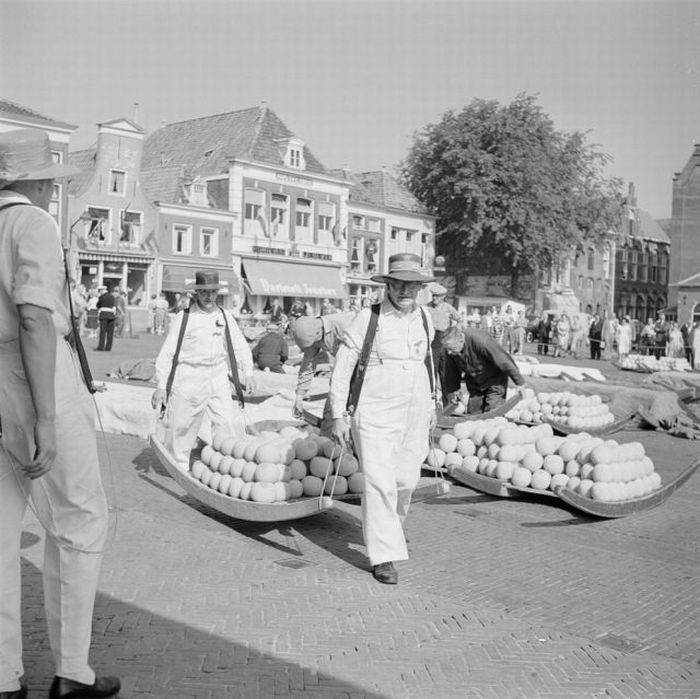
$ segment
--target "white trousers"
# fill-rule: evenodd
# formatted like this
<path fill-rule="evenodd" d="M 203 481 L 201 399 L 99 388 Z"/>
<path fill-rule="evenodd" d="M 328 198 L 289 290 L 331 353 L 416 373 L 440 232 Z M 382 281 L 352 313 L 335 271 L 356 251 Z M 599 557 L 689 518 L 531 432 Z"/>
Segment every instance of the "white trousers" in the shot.
<path fill-rule="evenodd" d="M 355 415 L 352 421 L 352 434 L 365 482 L 362 504 L 363 536 L 371 566 L 388 561 L 404 560 L 409 557 L 402 525 L 408 511 L 412 494 L 419 480 L 421 466 L 428 452 L 430 415 L 429 380 L 423 361 L 391 361 L 368 367 Z"/>
<path fill-rule="evenodd" d="M 99 470 L 92 401 L 82 381 L 74 355 L 65 341 L 58 339 L 55 377 L 57 456 L 51 470 L 41 478 L 31 481 L 23 476 L 17 464 L 28 462 L 35 450 L 33 434 L 34 411 L 16 343 L 0 345 L 0 416 L 3 433 L 0 442 L 0 692 L 15 685 L 22 674 L 20 550 L 22 523 L 29 495 L 38 518 L 46 530 L 43 573 L 44 597 L 49 639 L 57 675 L 92 684 L 95 675 L 88 663 L 93 610 L 101 558 L 107 530 L 107 506 Z"/>
<path fill-rule="evenodd" d="M 224 362 L 215 366 L 195 366 L 184 364 L 178 365 L 173 386 L 164 417 L 164 432 L 165 446 L 179 463 L 184 467 L 188 464 L 190 452 L 203 425 L 206 416 L 209 420 L 204 426 L 205 430 L 210 429 L 212 433 L 217 427 L 223 427 L 235 435 L 242 436 L 246 433 L 242 414 L 234 403 L 231 394 L 231 385 L 228 379 L 228 364 Z M 203 431 L 203 437 L 208 436 Z"/>

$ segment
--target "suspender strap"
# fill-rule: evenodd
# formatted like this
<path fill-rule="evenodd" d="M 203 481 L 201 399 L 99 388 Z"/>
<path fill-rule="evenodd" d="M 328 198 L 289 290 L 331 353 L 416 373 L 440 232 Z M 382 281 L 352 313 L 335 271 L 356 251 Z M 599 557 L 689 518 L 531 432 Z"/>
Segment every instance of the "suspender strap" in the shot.
<path fill-rule="evenodd" d="M 189 316 L 190 309 L 188 305 L 183 311 L 183 316 L 175 351 L 172 360 L 171 368 L 168 377 L 166 385 L 166 403 L 169 398 L 174 380 L 176 369 L 178 363 L 179 355 L 183 341 Z"/>
<path fill-rule="evenodd" d="M 69 305 L 69 310 L 72 332 L 69 341 L 75 350 L 77 355 L 83 378 L 87 388 L 90 393 L 96 393 L 91 372 L 82 342 L 79 329 L 77 326 L 73 308 L 72 295 L 70 287 L 70 277 L 67 256 L 67 250 L 63 249 L 64 268 L 66 280 Z"/>
<path fill-rule="evenodd" d="M 71 328 L 72 331 L 69 340 L 77 355 L 84 381 L 89 392 L 94 394 L 96 391 L 93 382 L 93 378 L 77 326 L 74 311 L 70 286 L 70 274 L 68 265 L 67 250 L 63 247 L 63 252 L 64 272 L 67 290 Z M 27 202 L 11 202 L 0 207 L 0 210 L 5 210 L 15 206 L 32 206 Z"/>
<path fill-rule="evenodd" d="M 426 313 L 422 305 L 420 308 L 423 324 L 428 342 L 428 346 L 425 359 L 424 361 L 429 377 L 431 393 L 431 398 L 436 401 L 436 393 L 435 386 L 436 382 L 435 377 L 435 368 L 433 364 L 433 359 L 430 340 L 428 323 Z"/>
<path fill-rule="evenodd" d="M 231 377 L 233 381 L 239 403 L 242 410 L 245 406 L 244 393 L 239 374 L 237 364 L 230 333 L 229 323 L 223 308 L 219 307 L 224 318 L 226 341 L 229 355 L 229 359 L 231 371 Z"/>
<path fill-rule="evenodd" d="M 350 382 L 350 389 L 346 409 L 349 415 L 353 415 L 358 403 L 361 390 L 369 360 L 372 345 L 376 332 L 380 308 L 380 304 L 373 304 L 371 308 L 371 315 L 361 351 L 359 359 L 354 369 Z"/>

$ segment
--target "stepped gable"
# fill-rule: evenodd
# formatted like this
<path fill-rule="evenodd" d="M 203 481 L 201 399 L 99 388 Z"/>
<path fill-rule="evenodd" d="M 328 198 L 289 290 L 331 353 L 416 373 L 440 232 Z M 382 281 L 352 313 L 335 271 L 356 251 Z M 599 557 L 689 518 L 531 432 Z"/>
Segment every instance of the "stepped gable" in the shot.
<path fill-rule="evenodd" d="M 142 164 L 143 170 L 153 170 L 160 167 L 182 165 L 193 177 L 217 175 L 228 171 L 230 158 L 237 158 L 268 163 L 280 167 L 284 167 L 279 140 L 295 136 L 274 113 L 265 106 L 261 106 L 227 113 L 193 119 L 166 125 L 151 134 L 145 141 Z M 326 169 L 305 146 L 306 171 L 325 174 Z"/>
<path fill-rule="evenodd" d="M 89 186 L 95 174 L 96 168 L 96 147 L 79 151 L 69 152 L 67 156 L 68 163 L 80 169 L 80 172 L 76 175 L 72 176 L 68 182 L 68 193 L 72 196 L 78 196 L 85 192 Z"/>
<path fill-rule="evenodd" d="M 53 119 L 32 109 L 20 105 L 4 98 L 0 98 L 0 118 L 5 118 L 10 120 L 14 118 L 26 124 L 31 124 L 37 127 L 54 128 L 71 130 L 75 130 L 77 126 L 69 123 Z"/>

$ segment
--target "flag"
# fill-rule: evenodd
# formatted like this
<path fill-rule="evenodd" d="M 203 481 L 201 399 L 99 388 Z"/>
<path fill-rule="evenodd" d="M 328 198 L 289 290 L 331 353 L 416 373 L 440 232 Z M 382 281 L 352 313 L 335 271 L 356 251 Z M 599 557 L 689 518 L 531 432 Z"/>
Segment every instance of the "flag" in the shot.
<path fill-rule="evenodd" d="M 152 252 L 157 255 L 159 252 L 159 247 L 156 235 L 155 227 L 154 227 L 144 241 L 144 247 Z"/>
<path fill-rule="evenodd" d="M 256 216 L 256 220 L 259 224 L 263 234 L 266 237 L 270 237 L 269 234 L 267 222 L 264 216 L 262 207 L 260 207 Z"/>

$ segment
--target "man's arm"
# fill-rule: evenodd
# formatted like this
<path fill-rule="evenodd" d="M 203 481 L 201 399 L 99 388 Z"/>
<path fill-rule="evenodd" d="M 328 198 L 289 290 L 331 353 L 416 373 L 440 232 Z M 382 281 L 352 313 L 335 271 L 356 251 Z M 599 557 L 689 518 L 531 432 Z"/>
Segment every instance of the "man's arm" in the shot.
<path fill-rule="evenodd" d="M 32 304 L 27 303 L 18 305 L 19 319 L 19 339 L 21 356 L 36 416 L 36 421 L 33 428 L 36 450 L 31 463 L 23 465 L 26 475 L 32 479 L 39 478 L 50 470 L 56 456 L 55 407 L 55 394 L 54 387 L 56 360 L 56 334 L 50 310 Z"/>

